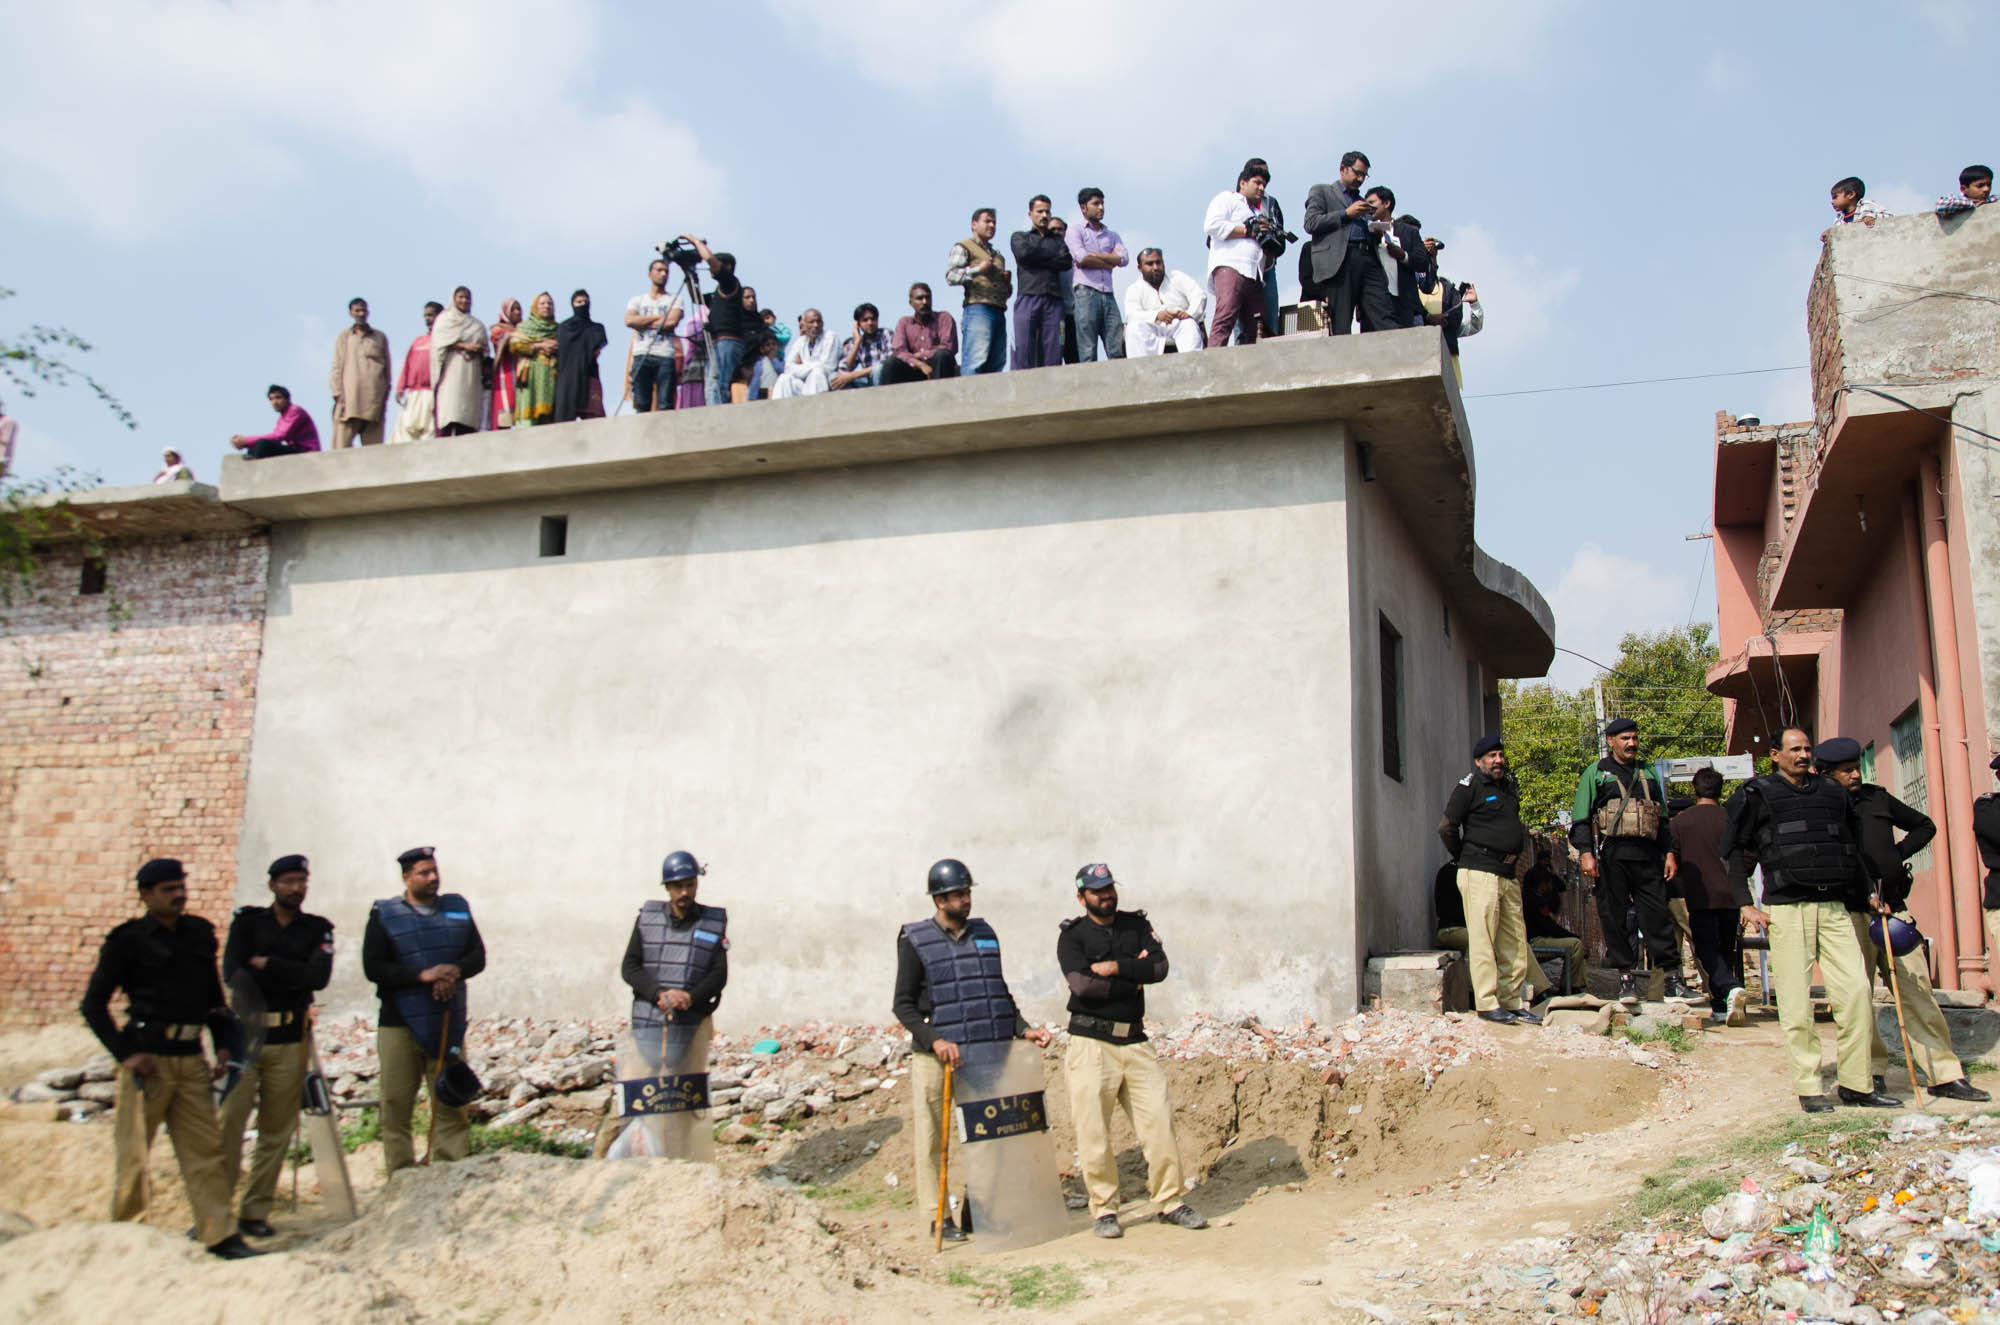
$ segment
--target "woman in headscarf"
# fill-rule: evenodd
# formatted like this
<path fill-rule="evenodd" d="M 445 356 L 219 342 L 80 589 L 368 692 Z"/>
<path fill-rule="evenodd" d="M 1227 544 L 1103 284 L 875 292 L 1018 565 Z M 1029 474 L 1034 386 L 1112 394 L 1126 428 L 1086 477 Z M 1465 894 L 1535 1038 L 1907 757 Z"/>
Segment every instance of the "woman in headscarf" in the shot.
<path fill-rule="evenodd" d="M 705 333 L 705 309 L 698 304 L 675 326 L 674 333 L 678 339 L 679 373 L 675 409 L 702 407 L 706 402 L 706 377 L 707 347 Z"/>
<path fill-rule="evenodd" d="M 431 329 L 431 352 L 433 396 L 437 436 L 454 436 L 478 432 L 482 424 L 485 388 L 484 371 L 488 347 L 488 329 L 471 314 L 472 293 L 462 285 L 453 292 L 452 306 L 441 313 Z"/>
<path fill-rule="evenodd" d="M 185 464 L 180 453 L 175 448 L 164 448 L 163 453 L 163 467 L 153 479 L 153 483 L 158 484 L 183 481 L 191 481 L 195 478 L 190 466 Z"/>
<path fill-rule="evenodd" d="M 602 391 L 598 371 L 598 357 L 608 342 L 605 328 L 590 318 L 590 298 L 587 291 L 579 289 L 572 294 L 572 315 L 558 326 L 553 418 L 555 422 L 566 422 L 581 418 L 603 417 Z"/>
<path fill-rule="evenodd" d="M 499 317 L 491 327 L 490 335 L 494 364 L 490 404 L 489 427 L 496 430 L 512 427 L 515 421 L 517 397 L 516 379 L 517 369 L 517 355 L 511 343 L 523 320 L 522 306 L 516 298 L 502 300 Z"/>
<path fill-rule="evenodd" d="M 534 297 L 527 317 L 514 333 L 511 344 L 518 361 L 515 426 L 532 426 L 550 423 L 553 419 L 557 367 L 558 333 L 552 296 L 544 291 Z"/>

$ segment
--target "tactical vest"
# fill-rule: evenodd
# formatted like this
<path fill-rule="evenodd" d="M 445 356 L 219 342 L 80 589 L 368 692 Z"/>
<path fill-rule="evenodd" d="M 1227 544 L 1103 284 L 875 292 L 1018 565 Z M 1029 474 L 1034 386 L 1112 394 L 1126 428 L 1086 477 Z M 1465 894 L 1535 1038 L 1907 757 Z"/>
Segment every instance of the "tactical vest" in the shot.
<path fill-rule="evenodd" d="M 712 970 L 725 941 L 727 918 L 726 909 L 697 904 L 695 919 L 683 929 L 673 927 L 670 903 L 656 898 L 644 903 L 637 922 L 644 962 L 661 989 L 690 989 Z M 657 1033 L 665 1025 L 665 1015 L 656 1003 L 634 999 L 630 1018 L 635 1031 L 644 1028 Z"/>
<path fill-rule="evenodd" d="M 991 259 L 998 261 L 1001 269 L 997 273 L 969 275 L 962 287 L 966 304 L 982 304 L 1004 307 L 1014 291 L 1011 273 L 1005 270 L 1005 260 L 987 247 L 974 236 L 960 241 L 972 257 L 975 265 Z"/>
<path fill-rule="evenodd" d="M 1594 814 L 1594 828 L 1599 836 L 1606 839 L 1621 838 L 1657 840 L 1663 806 L 1651 796 L 1654 786 L 1650 769 L 1645 764 L 1634 764 L 1631 783 L 1622 787 L 1615 797 L 1598 804 Z"/>
<path fill-rule="evenodd" d="M 928 1023 L 936 1036 L 959 1044 L 1012 1040 L 1019 1016 L 1003 976 L 999 939 L 985 920 L 970 919 L 963 939 L 954 943 L 933 920 L 908 923 L 901 929 L 923 963 L 933 1005 Z"/>
<path fill-rule="evenodd" d="M 1768 818 L 1757 838 L 1759 863 L 1782 887 L 1828 890 L 1854 887 L 1859 877 L 1859 861 L 1850 825 L 1850 806 L 1846 792 L 1830 779 L 1816 776 L 1806 788 L 1798 788 L 1780 774 L 1772 773 L 1756 779 L 1753 784 L 1766 803 Z"/>
<path fill-rule="evenodd" d="M 468 902 L 459 894 L 439 894 L 436 914 L 424 915 L 402 897 L 378 900 L 373 909 L 390 941 L 397 963 L 421 970 L 439 964 L 460 962 L 467 949 L 473 924 Z M 444 1028 L 443 1015 L 448 1006 L 451 1020 L 450 1045 L 462 1045 L 467 1014 L 466 984 L 460 980 L 449 1006 L 434 1000 L 428 984 L 389 991 L 389 998 L 425 1054 L 435 1054 Z"/>

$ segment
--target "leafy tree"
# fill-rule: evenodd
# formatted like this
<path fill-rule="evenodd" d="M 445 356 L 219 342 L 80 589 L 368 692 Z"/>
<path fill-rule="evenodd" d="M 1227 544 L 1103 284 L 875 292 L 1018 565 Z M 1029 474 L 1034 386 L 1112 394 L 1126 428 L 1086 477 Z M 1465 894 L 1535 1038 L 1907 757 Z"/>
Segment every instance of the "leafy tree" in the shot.
<path fill-rule="evenodd" d="M 109 390 L 71 360 L 68 352 L 91 353 L 92 345 L 65 328 L 33 324 L 23 332 L 0 335 L 0 378 L 26 398 L 36 396 L 37 383 L 60 387 L 76 383 L 89 388 L 128 429 L 136 429 L 136 420 Z M 16 291 L 0 285 L 0 302 L 15 296 Z"/>
<path fill-rule="evenodd" d="M 1597 754 L 1591 692 L 1566 691 L 1542 682 L 1522 683 L 1506 680 L 1501 682 L 1502 730 L 1510 767 L 1520 787 L 1522 817 L 1533 828 L 1564 820 L 1573 798 L 1578 770 Z"/>

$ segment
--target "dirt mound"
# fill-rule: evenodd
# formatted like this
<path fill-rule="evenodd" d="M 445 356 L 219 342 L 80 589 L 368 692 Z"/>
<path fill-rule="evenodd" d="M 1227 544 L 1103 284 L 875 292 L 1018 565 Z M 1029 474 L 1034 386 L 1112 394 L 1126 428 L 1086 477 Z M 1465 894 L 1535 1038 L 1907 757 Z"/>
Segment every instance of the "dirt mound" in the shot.
<path fill-rule="evenodd" d="M 32 1080 L 36 1074 L 48 1068 L 79 1065 L 103 1051 L 93 1034 L 78 1021 L 67 1020 L 39 1028 L 0 1033 L 0 1091 L 8 1090 Z"/>

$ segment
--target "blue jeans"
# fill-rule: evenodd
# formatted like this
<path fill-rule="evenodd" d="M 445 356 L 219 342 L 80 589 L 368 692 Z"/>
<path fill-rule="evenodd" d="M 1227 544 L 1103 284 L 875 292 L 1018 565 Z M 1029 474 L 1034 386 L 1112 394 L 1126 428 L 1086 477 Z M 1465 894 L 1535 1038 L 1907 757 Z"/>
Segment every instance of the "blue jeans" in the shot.
<path fill-rule="evenodd" d="M 1000 372 L 1005 367 L 1007 356 L 1007 330 L 1005 308 L 993 305 L 967 303 L 962 310 L 963 354 L 962 372 L 966 375 Z"/>
<path fill-rule="evenodd" d="M 630 379 L 632 401 L 636 412 L 650 412 L 655 409 L 668 410 L 674 407 L 676 373 L 675 360 L 671 354 L 660 356 L 635 354 L 632 363 Z"/>
<path fill-rule="evenodd" d="M 1263 281 L 1265 296 L 1266 318 L 1264 334 L 1274 336 L 1282 334 L 1280 297 L 1278 280 L 1274 266 L 1265 270 L 1263 274 Z"/>
<path fill-rule="evenodd" d="M 739 372 L 746 349 L 743 341 L 732 338 L 717 337 L 712 340 L 713 352 L 709 360 L 705 382 L 705 402 L 711 406 L 730 403 L 730 387 Z"/>
<path fill-rule="evenodd" d="M 1125 356 L 1123 320 L 1117 302 L 1113 295 L 1079 283 L 1074 291 L 1078 362 L 1093 362 L 1097 357 L 1097 340 L 1103 339 L 1107 359 L 1121 359 Z"/>

